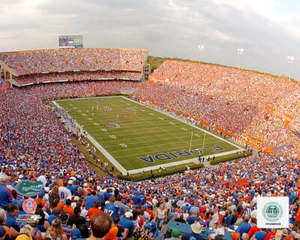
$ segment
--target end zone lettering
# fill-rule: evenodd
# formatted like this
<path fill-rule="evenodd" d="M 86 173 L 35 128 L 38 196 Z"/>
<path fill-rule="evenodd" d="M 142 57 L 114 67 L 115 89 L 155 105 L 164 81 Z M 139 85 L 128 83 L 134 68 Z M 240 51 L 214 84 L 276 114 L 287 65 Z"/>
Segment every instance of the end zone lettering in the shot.
<path fill-rule="evenodd" d="M 138 157 L 138 159 L 139 159 L 146 162 L 151 163 L 155 162 L 156 160 L 161 161 L 166 161 L 179 158 L 182 157 L 190 156 L 194 155 L 198 155 L 203 153 L 203 150 L 201 149 L 192 149 L 190 150 L 184 150 L 173 152 L 164 153 L 160 153 L 153 155 L 149 155 L 145 157 Z M 213 148 L 205 146 L 204 148 L 207 150 L 211 152 L 215 152 L 220 151 L 225 149 L 217 145 L 214 145 Z"/>

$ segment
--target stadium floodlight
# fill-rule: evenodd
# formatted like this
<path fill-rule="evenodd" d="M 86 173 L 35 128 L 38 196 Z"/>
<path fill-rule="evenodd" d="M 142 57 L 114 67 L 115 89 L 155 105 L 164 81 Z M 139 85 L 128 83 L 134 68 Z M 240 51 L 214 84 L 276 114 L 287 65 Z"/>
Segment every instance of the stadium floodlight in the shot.
<path fill-rule="evenodd" d="M 204 45 L 198 45 L 198 49 L 200 52 L 203 51 L 204 47 Z"/>
<path fill-rule="evenodd" d="M 198 45 L 197 47 L 199 52 L 201 53 L 203 51 L 204 47 L 204 45 Z M 200 58 L 199 61 L 200 63 Z"/>
<path fill-rule="evenodd" d="M 288 62 L 290 65 L 289 70 L 288 77 L 292 78 L 291 76 L 292 66 L 293 62 L 294 64 L 295 58 L 294 56 L 288 56 L 287 58 Z"/>
<path fill-rule="evenodd" d="M 242 55 L 244 51 L 244 48 L 237 48 L 237 51 L 238 55 Z"/>
<path fill-rule="evenodd" d="M 288 56 L 287 59 L 289 64 L 293 64 L 295 59 L 295 57 L 293 56 Z"/>
<path fill-rule="evenodd" d="M 237 48 L 237 52 L 239 57 L 238 58 L 238 67 L 240 70 L 241 66 L 241 59 L 240 59 L 242 55 L 244 52 L 244 48 Z"/>

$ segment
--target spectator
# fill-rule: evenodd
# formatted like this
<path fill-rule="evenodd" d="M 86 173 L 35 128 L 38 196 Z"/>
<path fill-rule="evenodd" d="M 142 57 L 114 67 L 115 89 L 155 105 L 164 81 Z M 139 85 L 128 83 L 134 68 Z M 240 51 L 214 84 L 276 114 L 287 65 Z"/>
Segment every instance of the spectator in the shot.
<path fill-rule="evenodd" d="M 20 233 L 16 239 L 17 240 L 32 240 L 32 239 L 34 235 L 34 230 L 30 225 L 26 224 L 25 226 L 20 229 Z"/>
<path fill-rule="evenodd" d="M 120 217 L 120 225 L 124 228 L 124 232 L 123 237 L 124 239 L 129 238 L 132 236 L 133 231 L 135 228 L 134 222 L 132 220 L 133 215 L 132 213 L 128 211 L 124 215 Z"/>
<path fill-rule="evenodd" d="M 9 238 L 16 238 L 19 234 L 19 232 L 13 228 L 10 227 L 6 225 L 6 221 L 7 215 L 4 209 L 0 208 L 0 226 L 3 226 L 4 230 L 5 228 L 6 234 L 7 234 Z"/>
<path fill-rule="evenodd" d="M 100 205 L 98 201 L 95 201 L 94 204 L 94 206 L 88 210 L 88 217 L 91 218 L 93 214 L 97 213 L 100 214 L 104 212 L 100 209 L 99 210 Z"/>
<path fill-rule="evenodd" d="M 98 201 L 98 198 L 96 197 L 96 193 L 97 192 L 93 191 L 89 194 L 91 195 L 89 195 L 84 198 L 85 208 L 87 211 L 94 206 L 94 202 Z"/>
<path fill-rule="evenodd" d="M 7 208 L 7 212 L 6 225 L 9 227 L 13 228 L 17 231 L 20 231 L 20 228 L 18 224 L 17 223 L 17 218 L 19 214 L 19 207 L 15 204 L 11 204 L 13 203 L 9 204 Z"/>
<path fill-rule="evenodd" d="M 119 217 L 115 217 L 113 220 L 113 226 L 116 226 L 118 228 L 117 237 L 119 239 L 123 238 L 124 234 L 124 229 L 120 224 L 120 219 Z"/>
<path fill-rule="evenodd" d="M 62 212 L 61 216 L 60 216 L 62 228 L 63 228 L 63 231 L 67 236 L 69 238 L 71 237 L 71 233 L 76 227 L 76 226 L 74 223 L 71 227 L 71 225 L 68 225 L 68 221 L 69 217 L 68 213 L 64 212 Z"/>
<path fill-rule="evenodd" d="M 2 226 L 0 226 L 0 239 L 4 240 L 5 237 L 7 233 L 6 232 L 5 228 Z"/>
<path fill-rule="evenodd" d="M 44 195 L 45 195 L 43 191 L 41 191 L 35 199 L 35 202 L 39 203 L 38 202 L 42 205 L 42 208 L 44 208 L 46 204 L 46 203 L 43 199 Z"/>
<path fill-rule="evenodd" d="M 119 227 L 118 223 L 119 221 L 119 217 L 115 217 L 115 218 L 109 231 L 105 236 L 105 239 L 112 240 L 117 240 L 118 238 Z"/>
<path fill-rule="evenodd" d="M 85 225 L 86 223 L 86 219 L 84 217 L 80 216 L 81 211 L 80 207 L 75 207 L 74 210 L 74 215 L 72 215 L 70 216 L 67 224 L 72 226 L 74 223 L 78 229 L 81 229 L 81 225 Z"/>
<path fill-rule="evenodd" d="M 64 203 L 65 203 L 65 202 L 68 197 L 72 197 L 71 191 L 67 188 L 68 184 L 68 181 L 66 180 L 63 181 L 63 186 L 60 186 L 58 189 L 59 196 L 61 201 Z"/>
<path fill-rule="evenodd" d="M 52 204 L 55 198 L 56 199 L 60 199 L 58 190 L 58 186 L 56 185 L 54 185 L 50 193 L 49 194 L 49 201 L 51 206 Z"/>
<path fill-rule="evenodd" d="M 36 227 L 42 232 L 45 233 L 47 229 L 50 225 L 48 221 L 45 218 L 45 214 L 43 210 L 41 209 L 43 208 L 37 208 L 35 212 L 35 214 L 40 216 L 40 218 Z"/>
<path fill-rule="evenodd" d="M 245 215 L 243 218 L 243 222 L 239 225 L 236 231 L 236 232 L 240 234 L 240 236 L 243 236 L 244 233 L 248 233 L 248 232 L 251 228 L 251 226 L 249 222 L 250 218 L 250 216 L 249 215 Z"/>
<path fill-rule="evenodd" d="M 172 231 L 172 237 L 170 238 L 165 238 L 165 240 L 179 240 L 180 238 L 181 233 L 180 232 L 177 228 L 173 228 Z"/>
<path fill-rule="evenodd" d="M 200 234 L 202 231 L 201 225 L 198 222 L 193 224 L 192 223 L 191 228 L 192 232 L 190 233 L 185 233 L 183 234 L 181 239 L 184 240 L 188 240 L 192 238 L 198 240 L 204 240 L 204 237 Z"/>
<path fill-rule="evenodd" d="M 132 200 L 134 205 L 138 205 L 142 203 L 143 200 L 142 197 L 141 197 L 139 192 L 137 190 L 136 193 L 131 197 L 131 201 Z"/>
<path fill-rule="evenodd" d="M 110 196 L 109 201 L 105 204 L 104 208 L 104 212 L 105 212 L 111 216 L 113 220 L 116 216 L 119 216 L 120 212 L 119 206 L 115 205 L 115 198 L 114 196 Z"/>
<path fill-rule="evenodd" d="M 159 207 L 156 211 L 154 220 L 156 221 L 157 225 L 158 228 L 161 229 L 163 224 L 166 222 L 167 218 L 168 218 L 167 213 L 168 212 L 163 203 L 161 203 Z"/>
<path fill-rule="evenodd" d="M 49 215 L 48 220 L 49 224 L 52 225 L 52 221 L 55 219 L 60 219 L 61 213 L 62 213 L 62 209 L 61 208 L 57 206 L 58 207 L 53 208 L 52 212 L 53 213 Z"/>
<path fill-rule="evenodd" d="M 72 195 L 75 195 L 76 191 L 77 188 L 74 186 L 74 184 L 73 180 L 69 180 L 68 182 L 68 186 L 67 187 L 70 191 Z"/>
<path fill-rule="evenodd" d="M 33 223 L 31 223 L 31 227 L 33 228 L 33 234 L 32 236 L 34 240 L 42 240 L 43 238 L 42 232 L 41 232 L 37 226 L 38 226 L 39 221 L 38 220 Z"/>
<path fill-rule="evenodd" d="M 81 232 L 78 228 L 74 228 L 71 232 L 70 237 L 70 239 L 74 240 L 75 239 L 80 240 L 78 239 L 82 240 L 86 238 L 82 238 L 81 233 Z"/>
<path fill-rule="evenodd" d="M 263 240 L 266 236 L 267 234 L 266 229 L 262 229 L 258 231 L 254 233 L 254 234 L 251 238 L 252 240 L 254 239 L 259 240 Z"/>
<path fill-rule="evenodd" d="M 92 240 L 96 238 L 99 239 L 104 239 L 105 235 L 108 233 L 111 228 L 112 222 L 111 217 L 107 214 L 105 213 L 101 213 L 103 214 L 94 214 L 91 219 L 90 221 L 91 231 L 91 237 L 86 240 Z"/>
<path fill-rule="evenodd" d="M 47 229 L 46 234 L 44 239 L 48 240 L 57 239 L 66 240 L 68 239 L 66 234 L 64 232 L 61 224 L 61 220 L 57 218 L 53 220 L 51 226 Z"/>
<path fill-rule="evenodd" d="M 104 201 L 109 201 L 110 197 L 114 196 L 114 194 L 112 194 L 112 189 L 111 188 L 107 188 L 105 192 L 104 193 Z"/>
<path fill-rule="evenodd" d="M 123 197 L 120 195 L 119 194 L 116 198 L 116 202 L 115 200 L 114 205 L 118 206 L 119 207 L 120 215 L 124 215 L 127 210 L 128 212 L 129 208 L 129 207 L 122 202 Z"/>
<path fill-rule="evenodd" d="M 0 175 L 0 207 L 6 210 L 9 204 L 12 203 L 12 196 L 10 191 L 6 186 L 5 184 L 8 178 L 8 176 L 6 174 L 2 173 Z"/>
<path fill-rule="evenodd" d="M 258 229 L 257 222 L 256 218 L 251 218 L 251 221 L 253 224 L 248 232 L 249 238 L 251 239 L 255 232 L 257 232 L 261 230 L 259 227 Z"/>
<path fill-rule="evenodd" d="M 63 211 L 67 212 L 69 215 L 73 215 L 74 214 L 74 210 L 72 206 L 71 205 L 72 201 L 68 198 L 67 200 L 66 198 L 66 205 L 64 206 Z"/>
<path fill-rule="evenodd" d="M 157 227 L 156 223 L 154 222 L 150 222 L 152 223 L 145 224 L 144 228 L 147 230 L 147 235 L 150 236 L 150 237 L 155 239 L 158 236 L 159 230 Z"/>

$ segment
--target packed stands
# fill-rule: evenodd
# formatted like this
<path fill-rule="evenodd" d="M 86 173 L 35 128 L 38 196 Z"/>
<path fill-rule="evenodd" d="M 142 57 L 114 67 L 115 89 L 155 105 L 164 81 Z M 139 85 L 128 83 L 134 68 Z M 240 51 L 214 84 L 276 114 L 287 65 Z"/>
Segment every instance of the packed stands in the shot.
<path fill-rule="evenodd" d="M 251 223 L 254 228 L 257 214 L 256 204 L 259 197 L 272 196 L 287 196 L 290 204 L 289 217 L 290 227 L 285 229 L 254 229 L 244 232 L 250 236 L 260 231 L 269 236 L 285 231 L 287 239 L 300 239 L 300 189 L 299 172 L 300 138 L 291 130 L 299 128 L 300 105 L 299 100 L 300 89 L 299 84 L 283 77 L 279 77 L 219 66 L 197 63 L 174 61 L 166 61 L 149 77 L 152 82 L 126 81 L 89 81 L 94 78 L 107 79 L 118 73 L 117 79 L 122 79 L 123 73 L 140 74 L 142 57 L 136 60 L 137 66 L 130 60 L 146 53 L 139 50 L 116 50 L 100 49 L 105 56 L 100 63 L 92 53 L 100 50 L 87 50 L 87 56 L 79 49 L 75 59 L 61 64 L 66 58 L 59 53 L 66 50 L 38 50 L 38 54 L 25 51 L 24 55 L 18 52 L 23 57 L 22 64 L 10 54 L 4 53 L 6 63 L 19 74 L 18 80 L 24 84 L 33 83 L 50 83 L 11 89 L 4 87 L 0 92 L 0 218 L 8 207 L 3 199 L 4 192 L 16 188 L 17 184 L 24 180 L 43 180 L 43 188 L 35 200 L 44 204 L 43 209 L 45 221 L 66 207 L 76 209 L 84 220 L 89 220 L 87 206 L 91 205 L 91 199 L 98 200 L 102 211 L 115 204 L 120 209 L 115 212 L 121 219 L 120 223 L 125 229 L 124 218 L 133 223 L 128 236 L 121 235 L 126 239 L 141 229 L 148 234 L 163 221 L 163 227 L 171 218 L 191 226 L 198 222 L 205 231 L 213 234 L 220 228 L 240 234 L 241 222 L 251 216 Z M 104 176 L 97 175 L 87 162 L 85 157 L 71 140 L 72 135 L 64 130 L 54 113 L 55 109 L 50 100 L 46 106 L 42 101 L 57 98 L 120 94 L 126 93 L 137 100 L 193 120 L 205 127 L 228 134 L 237 140 L 246 142 L 262 150 L 257 155 L 207 168 L 200 169 L 135 183 Z M 60 200 L 58 188 L 65 184 L 73 191 L 67 200 Z M 78 236 L 71 232 L 63 222 L 63 229 L 69 237 L 87 237 L 85 229 L 77 229 Z M 7 201 L 18 206 L 21 212 L 24 197 L 18 194 Z M 38 71 L 55 68 L 48 62 L 49 58 L 57 60 L 55 71 L 48 75 Z M 159 219 L 158 208 L 162 204 L 167 211 L 164 219 Z M 113 71 L 92 71 L 97 64 L 108 67 Z M 44 235 L 52 222 L 47 223 L 40 230 Z M 30 69 L 30 62 L 36 57 L 45 67 L 40 66 L 38 60 Z M 51 83 L 68 78 L 69 82 Z M 68 59 L 73 59 L 71 52 L 67 51 Z M 16 234 L 10 227 L 8 235 Z M 117 62 L 108 59 L 119 56 Z M 67 68 L 72 72 L 58 72 Z M 87 57 L 92 60 L 78 61 Z M 79 72 L 73 71 L 82 65 Z M 115 239 L 108 235 L 106 239 Z M 59 218 L 63 219 L 63 213 Z"/>
<path fill-rule="evenodd" d="M 140 80 L 141 78 L 141 72 L 136 72 L 114 71 L 106 72 L 100 71 L 96 71 L 94 72 L 83 72 L 61 73 L 41 74 L 37 74 L 18 77 L 17 80 L 22 86 L 35 84 L 40 83 L 52 83 L 56 82 L 77 81 L 102 80 Z"/>
<path fill-rule="evenodd" d="M 137 80 L 141 80 L 144 66 L 145 66 L 148 54 L 148 50 L 142 49 L 112 49 L 88 48 L 76 49 L 48 49 L 8 52 L 4 52 L 0 53 L 0 62 L 5 68 L 11 72 L 15 81 L 21 85 L 31 83 L 33 84 L 47 82 L 55 82 L 63 80 L 104 80 L 110 79 Z M 76 77 L 72 77 L 73 73 Z"/>
<path fill-rule="evenodd" d="M 299 171 L 300 167 L 299 160 L 291 154 L 263 153 L 236 161 L 221 164 L 214 168 L 205 168 L 141 182 L 135 183 L 97 175 L 87 163 L 84 157 L 70 139 L 70 135 L 63 130 L 52 112 L 52 105 L 43 105 L 42 100 L 68 96 L 77 96 L 92 89 L 99 95 L 121 93 L 121 89 L 136 89 L 135 93 L 136 97 L 146 89 L 149 93 L 144 96 L 144 100 L 161 102 L 170 96 L 173 101 L 179 92 L 169 84 L 120 81 L 85 82 L 40 85 L 18 88 L 0 92 L 0 161 L 2 172 L 0 176 L 0 190 L 4 184 L 7 188 L 14 189 L 19 182 L 26 179 L 44 181 L 44 186 L 35 201 L 41 202 L 40 197 L 45 203 L 43 210 L 46 214 L 45 220 L 56 217 L 52 215 L 57 212 L 57 203 L 60 210 L 65 208 L 67 201 L 53 200 L 58 187 L 65 182 L 68 189 L 74 191 L 69 199 L 72 207 L 79 206 L 81 217 L 88 219 L 86 206 L 90 205 L 91 198 L 102 203 L 100 208 L 104 211 L 110 204 L 117 205 L 119 209 L 116 214 L 133 222 L 134 230 L 141 229 L 150 235 L 149 224 L 154 225 L 160 221 L 157 214 L 158 205 L 164 205 L 167 210 L 167 214 L 164 223 L 168 223 L 171 218 L 182 222 L 182 217 L 188 226 L 198 221 L 202 228 L 213 234 L 219 229 L 223 227 L 239 234 L 239 224 L 249 215 L 255 219 L 257 215 L 256 202 L 259 197 L 270 196 L 288 196 L 290 203 L 290 226 L 286 230 L 288 235 L 299 237 L 299 217 L 300 211 L 299 202 L 300 192 Z M 23 212 L 22 205 L 25 197 L 18 195 L 12 200 Z M 64 232 L 70 236 L 76 233 L 69 230 L 63 222 Z M 86 232 L 80 228 L 78 236 L 83 236 Z M 264 230 L 268 234 L 276 233 L 276 230 Z M 186 95 L 180 95 L 185 97 L 181 101 L 188 101 Z M 124 227 L 128 226 L 121 220 L 120 224 Z M 39 228 L 42 233 L 46 234 L 44 228 Z M 153 95 L 160 97 L 152 99 Z M 1 204 L 2 209 L 7 207 Z M 162 92 L 169 95 L 164 96 Z"/>
<path fill-rule="evenodd" d="M 299 101 L 299 83 L 288 79 L 255 72 L 214 65 L 168 60 L 163 63 L 155 72 L 151 74 L 150 80 L 162 86 L 159 88 L 152 86 L 158 93 L 151 97 L 151 100 L 165 107 L 182 113 L 225 133 L 248 142 L 261 149 L 267 149 L 271 150 L 274 147 L 280 147 L 292 145 L 295 151 L 299 153 L 299 138 L 289 130 L 287 121 L 294 125 L 299 129 L 300 106 Z M 146 92 L 140 92 L 136 94 L 139 97 L 145 96 Z"/>

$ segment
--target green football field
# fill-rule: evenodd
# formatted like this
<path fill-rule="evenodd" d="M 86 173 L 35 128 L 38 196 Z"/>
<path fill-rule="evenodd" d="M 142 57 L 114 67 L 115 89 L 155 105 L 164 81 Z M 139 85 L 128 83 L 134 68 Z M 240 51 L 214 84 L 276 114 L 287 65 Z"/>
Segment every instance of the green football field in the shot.
<path fill-rule="evenodd" d="M 105 153 L 109 160 L 121 171 L 127 171 L 153 167 L 158 165 L 163 166 L 170 163 L 176 162 L 182 164 L 191 159 L 198 160 L 199 150 L 202 151 L 202 156 L 226 155 L 228 153 L 242 149 L 225 140 L 201 129 L 186 123 L 171 116 L 131 100 L 124 97 L 105 97 L 101 98 L 59 100 L 55 102 L 69 111 L 69 115 L 73 118 L 87 131 L 89 138 L 102 153 Z"/>

